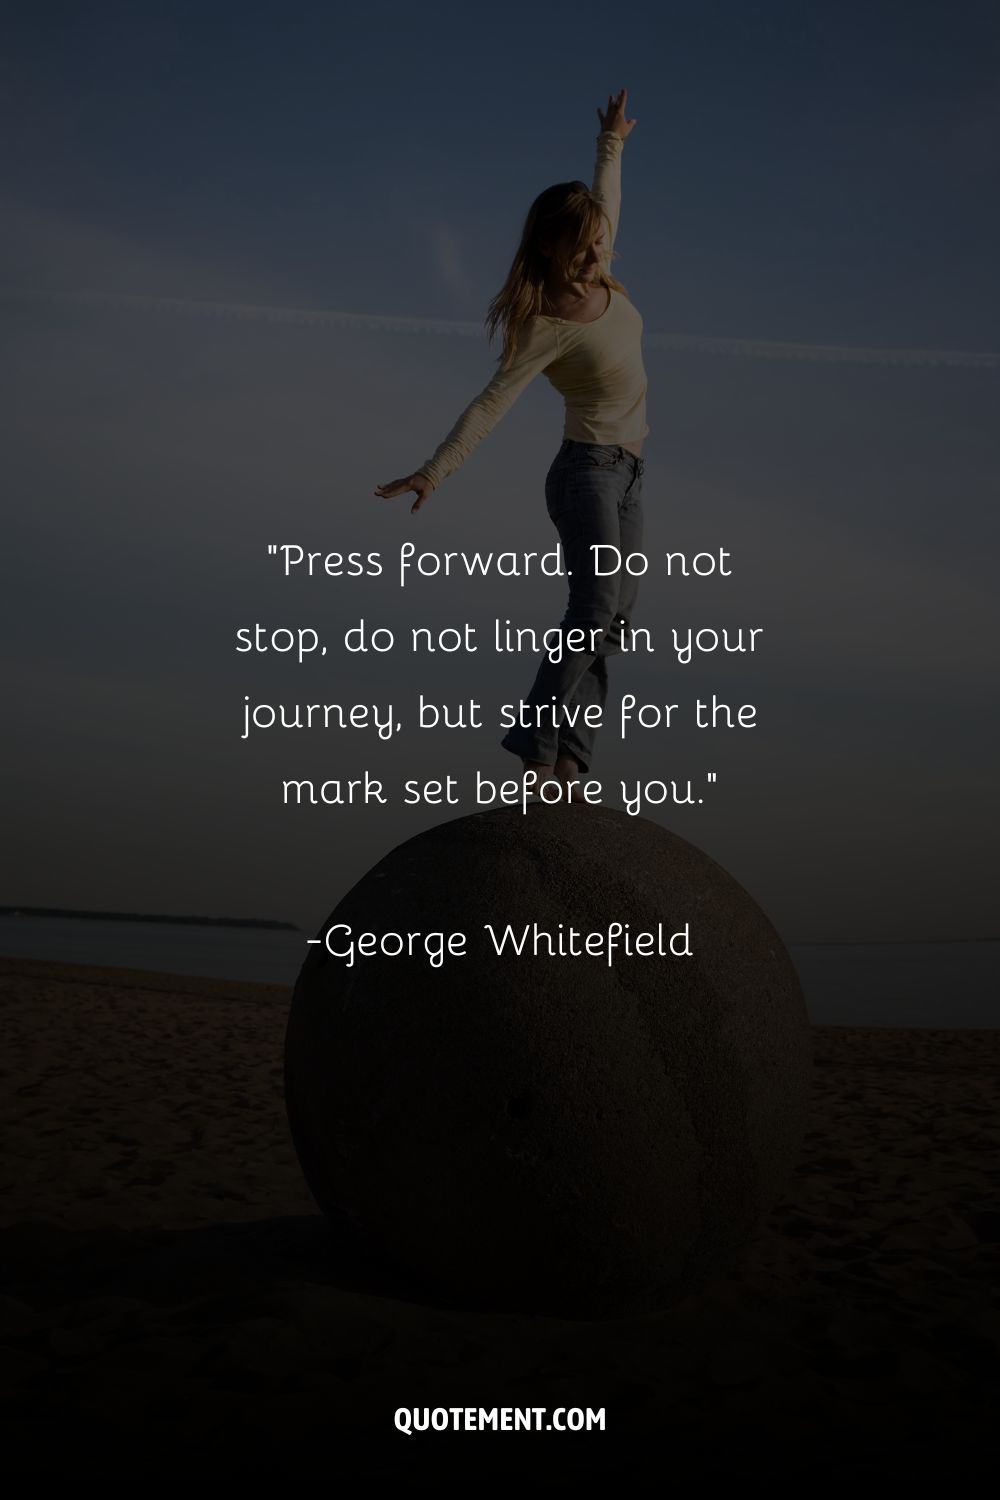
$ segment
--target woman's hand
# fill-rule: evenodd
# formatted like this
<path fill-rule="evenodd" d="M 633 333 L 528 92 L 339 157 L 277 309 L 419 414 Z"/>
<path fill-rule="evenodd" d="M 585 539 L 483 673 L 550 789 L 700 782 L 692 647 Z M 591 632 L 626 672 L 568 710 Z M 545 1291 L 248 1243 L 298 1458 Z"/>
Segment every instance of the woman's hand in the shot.
<path fill-rule="evenodd" d="M 615 99 L 609 95 L 607 112 L 602 112 L 599 107 L 597 111 L 600 119 L 602 132 L 613 132 L 617 134 L 624 140 L 638 122 L 634 119 L 627 120 L 625 114 L 627 99 L 627 89 L 623 88 Z"/>
<path fill-rule="evenodd" d="M 411 514 L 416 512 L 429 497 L 435 487 L 425 474 L 417 472 L 384 485 L 377 486 L 374 493 L 382 498 L 390 498 L 410 490 L 415 491 L 418 496 L 411 508 Z"/>

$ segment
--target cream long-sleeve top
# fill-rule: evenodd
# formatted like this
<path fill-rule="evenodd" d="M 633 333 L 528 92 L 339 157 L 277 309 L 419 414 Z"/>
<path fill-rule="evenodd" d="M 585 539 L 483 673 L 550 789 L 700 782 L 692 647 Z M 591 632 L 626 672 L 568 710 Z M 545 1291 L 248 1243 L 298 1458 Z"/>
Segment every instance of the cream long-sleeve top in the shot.
<path fill-rule="evenodd" d="M 641 351 L 642 319 L 627 296 L 607 286 L 608 306 L 597 319 L 585 323 L 539 314 L 528 320 L 521 329 L 512 365 L 498 372 L 464 411 L 435 453 L 416 472 L 426 475 L 436 487 L 459 468 L 537 374 L 543 372 L 565 401 L 564 438 L 590 443 L 627 445 L 640 442 L 650 431 L 646 423 L 646 378 Z M 605 231 L 606 249 L 602 270 L 610 274 L 611 253 L 618 226 L 621 196 L 620 167 L 624 139 L 614 132 L 602 132 L 597 138 L 597 156 L 592 192 L 607 212 L 611 232 Z"/>

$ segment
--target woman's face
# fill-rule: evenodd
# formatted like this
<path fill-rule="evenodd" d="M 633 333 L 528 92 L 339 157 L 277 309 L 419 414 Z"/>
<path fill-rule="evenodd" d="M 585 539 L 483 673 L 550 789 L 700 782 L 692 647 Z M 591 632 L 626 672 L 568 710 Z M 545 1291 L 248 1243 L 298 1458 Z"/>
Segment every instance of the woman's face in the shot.
<path fill-rule="evenodd" d="M 596 279 L 604 256 L 605 246 L 605 229 L 600 227 L 586 248 L 571 264 L 571 280 L 587 283 Z"/>
<path fill-rule="evenodd" d="M 602 224 L 597 230 L 588 246 L 571 261 L 569 277 L 570 283 L 579 283 L 588 284 L 596 281 L 605 253 L 605 230 Z M 539 248 L 546 257 L 552 254 L 552 246 L 543 241 Z"/>

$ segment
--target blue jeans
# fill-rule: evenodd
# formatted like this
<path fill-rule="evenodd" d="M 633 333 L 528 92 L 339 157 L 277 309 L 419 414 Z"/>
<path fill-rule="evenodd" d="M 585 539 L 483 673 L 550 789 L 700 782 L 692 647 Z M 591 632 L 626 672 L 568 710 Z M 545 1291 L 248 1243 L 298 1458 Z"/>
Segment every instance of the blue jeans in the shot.
<path fill-rule="evenodd" d="M 569 601 L 560 628 L 560 652 L 545 653 L 526 703 L 529 709 L 564 705 L 580 709 L 574 725 L 553 725 L 551 714 L 539 727 L 513 727 L 501 741 L 502 747 L 523 758 L 551 765 L 562 754 L 574 755 L 582 771 L 589 771 L 596 729 L 583 723 L 585 708 L 596 703 L 605 706 L 608 686 L 607 658 L 621 651 L 623 630 L 631 621 L 639 581 L 623 569 L 597 576 L 592 545 L 613 544 L 624 555 L 641 550 L 643 526 L 641 495 L 645 461 L 621 446 L 592 444 L 565 439 L 549 469 L 544 487 L 549 515 L 559 534 L 569 585 Z M 567 650 L 566 632 L 583 629 L 586 633 L 583 649 Z M 609 570 L 615 561 L 612 553 L 599 553 L 599 566 Z"/>

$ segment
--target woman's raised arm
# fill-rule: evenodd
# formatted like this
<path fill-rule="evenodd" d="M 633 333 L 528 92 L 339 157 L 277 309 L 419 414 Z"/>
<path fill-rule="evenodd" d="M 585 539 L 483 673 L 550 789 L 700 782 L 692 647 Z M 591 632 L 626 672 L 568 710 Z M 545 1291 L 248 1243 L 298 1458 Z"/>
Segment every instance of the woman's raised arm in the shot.
<path fill-rule="evenodd" d="M 610 230 L 606 240 L 605 271 L 610 273 L 611 255 L 619 224 L 621 197 L 621 159 L 623 143 L 638 121 L 626 119 L 627 89 L 622 89 L 617 97 L 609 96 L 607 111 L 597 110 L 602 129 L 597 139 L 597 156 L 591 192 L 601 204 L 609 220 Z"/>

